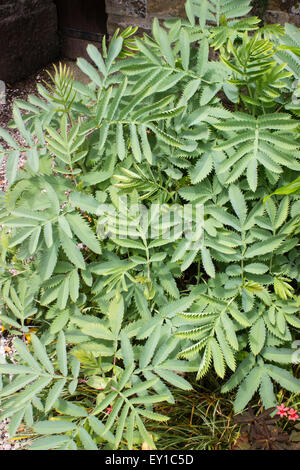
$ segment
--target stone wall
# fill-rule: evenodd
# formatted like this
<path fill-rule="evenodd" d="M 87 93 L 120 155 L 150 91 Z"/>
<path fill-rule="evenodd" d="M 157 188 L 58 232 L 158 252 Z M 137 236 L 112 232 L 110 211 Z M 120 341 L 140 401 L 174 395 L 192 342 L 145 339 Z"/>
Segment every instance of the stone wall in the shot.
<path fill-rule="evenodd" d="M 57 15 L 56 8 L 52 0 L 0 0 L 0 80 L 12 83 L 20 79 L 29 75 L 43 66 L 55 59 L 59 53 L 59 47 L 57 31 Z"/>
<path fill-rule="evenodd" d="M 300 27 L 300 14 L 294 14 L 289 13 L 279 10 L 268 10 L 265 12 L 264 19 L 266 23 L 278 24 L 276 23 L 278 23 L 284 26 L 285 23 L 289 23 L 293 24 L 298 27 Z"/>
<path fill-rule="evenodd" d="M 141 33 L 151 31 L 152 22 L 154 17 L 161 19 L 165 19 L 171 17 L 181 17 L 185 16 L 185 0 L 106 0 L 106 9 L 108 16 L 107 28 L 109 35 L 112 35 L 117 28 L 125 29 L 128 26 L 138 26 Z M 286 11 L 282 11 L 280 7 L 282 0 L 278 0 L 277 3 L 269 2 L 272 9 L 265 12 L 264 20 L 268 23 L 279 23 L 283 25 L 286 21 L 300 27 L 300 14 L 294 14 Z"/>
<path fill-rule="evenodd" d="M 54 60 L 59 56 L 59 41 L 57 31 L 57 12 L 54 0 L 0 0 L 0 80 L 12 83 L 31 74 L 36 70 Z M 150 32 L 154 16 L 162 19 L 185 16 L 185 0 L 97 0 L 105 3 L 108 17 L 107 26 L 107 32 L 111 36 L 117 28 L 123 29 L 129 26 L 138 26 L 140 34 L 144 32 Z M 300 27 L 300 15 L 293 14 L 289 11 L 266 11 L 265 16 L 266 21 L 270 23 L 281 23 L 290 22 Z M 73 55 L 68 54 L 68 57 L 83 55 L 87 42 L 82 40 L 82 51 L 76 50 Z"/>
<path fill-rule="evenodd" d="M 117 27 L 123 29 L 130 25 L 139 27 L 140 32 L 150 32 L 153 19 L 155 17 L 162 19 L 173 17 L 182 17 L 185 13 L 184 4 L 185 6 L 185 0 L 106 0 L 106 9 L 108 16 L 107 28 L 109 36 L 113 34 Z"/>

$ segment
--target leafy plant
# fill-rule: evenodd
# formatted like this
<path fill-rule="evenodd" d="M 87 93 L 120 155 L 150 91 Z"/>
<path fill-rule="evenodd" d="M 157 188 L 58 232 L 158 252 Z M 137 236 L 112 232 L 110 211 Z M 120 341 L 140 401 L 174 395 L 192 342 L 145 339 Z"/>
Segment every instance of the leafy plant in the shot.
<path fill-rule="evenodd" d="M 288 197 L 262 200 L 277 187 L 295 179 L 299 167 L 298 115 L 290 106 L 298 71 L 297 59 L 281 60 L 288 51 L 280 48 L 285 40 L 290 47 L 290 26 L 258 28 L 258 18 L 241 18 L 251 10 L 249 0 L 237 4 L 233 1 L 186 1 L 187 20 L 169 20 L 162 26 L 154 19 L 151 36 L 132 39 L 133 30 L 116 33 L 103 55 L 91 44 L 87 50 L 92 63 L 80 58 L 77 65 L 91 79 L 88 86 L 73 80 L 67 68 L 57 68 L 51 87 L 38 86 L 40 97 L 30 96 L 27 102 L 15 102 L 11 127 L 17 128 L 24 142 L 15 141 L 7 131 L 0 128 L 0 157 L 5 160 L 8 183 L 7 193 L 1 196 L 1 322 L 16 335 L 16 364 L 2 363 L 1 419 L 10 416 L 12 436 L 22 420 L 40 437 L 31 445 L 35 449 L 130 448 L 143 443 L 155 449 L 157 437 L 147 430 L 149 420 L 164 422 L 168 418 L 157 411 L 160 403 L 174 403 L 173 387 L 186 391 L 192 388 L 184 374 L 196 372 L 199 380 L 210 370 L 225 381 L 223 393 L 236 388 L 235 412 L 241 412 L 257 391 L 266 409 L 276 404 L 277 385 L 298 394 L 300 381 L 294 376 L 292 343 L 300 327 L 298 287 L 300 263 L 298 251 L 299 213 Z M 27 347 L 22 341 L 33 329 L 38 330 Z M 25 166 L 18 168 L 19 155 L 26 155 Z M 183 212 L 188 231 L 180 229 Z M 211 49 L 220 60 L 210 60 Z"/>
<path fill-rule="evenodd" d="M 299 449 L 299 444 L 297 444 L 297 432 L 295 431 L 290 435 L 282 430 L 278 424 L 277 425 L 279 417 L 274 414 L 275 408 L 271 408 L 263 411 L 258 415 L 255 414 L 253 409 L 250 407 L 248 411 L 235 417 L 235 422 L 241 425 L 241 434 L 233 450 L 295 450 Z M 295 425 L 296 429 L 298 429 L 300 425 Z"/>

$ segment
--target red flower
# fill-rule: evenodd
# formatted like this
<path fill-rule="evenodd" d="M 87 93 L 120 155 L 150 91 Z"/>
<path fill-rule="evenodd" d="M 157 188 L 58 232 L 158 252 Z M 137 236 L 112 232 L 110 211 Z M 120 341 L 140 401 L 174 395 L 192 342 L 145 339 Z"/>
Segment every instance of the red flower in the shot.
<path fill-rule="evenodd" d="M 278 411 L 277 412 L 276 414 L 281 416 L 280 417 L 288 416 L 287 415 L 287 411 L 290 409 L 286 407 L 285 408 L 284 404 L 280 404 L 282 405 L 276 407 Z"/>
<path fill-rule="evenodd" d="M 294 421 L 296 421 L 296 419 L 299 419 L 299 414 L 298 416 L 297 411 L 292 408 L 288 411 L 288 419 Z"/>
<path fill-rule="evenodd" d="M 109 414 L 112 412 L 113 408 L 112 407 L 108 407 L 106 410 L 108 415 Z"/>

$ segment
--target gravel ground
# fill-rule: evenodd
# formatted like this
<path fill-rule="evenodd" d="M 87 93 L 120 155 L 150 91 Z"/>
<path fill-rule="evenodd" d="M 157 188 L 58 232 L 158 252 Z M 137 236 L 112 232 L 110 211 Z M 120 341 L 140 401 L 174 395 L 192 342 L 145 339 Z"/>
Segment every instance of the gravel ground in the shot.
<path fill-rule="evenodd" d="M 24 100 L 26 101 L 29 94 L 34 94 L 38 95 L 37 88 L 37 82 L 45 86 L 45 83 L 50 81 L 47 71 L 53 72 L 53 65 L 49 63 L 49 65 L 26 79 L 13 85 L 6 83 L 6 105 L 0 105 L 0 127 L 1 127 L 9 131 L 12 136 L 21 144 L 24 143 L 18 131 L 7 128 L 12 117 L 12 110 L 13 102 L 17 99 Z M 79 69 L 74 61 L 62 61 L 62 63 L 67 65 L 71 70 L 75 79 L 85 84 L 89 82 L 88 77 Z M 5 163 L 6 159 L 5 158 L 0 168 L 0 191 L 5 191 L 7 183 L 5 172 Z M 21 156 L 19 166 L 24 165 L 24 157 Z M 0 137 L 0 142 L 5 148 L 5 144 Z M 59 66 L 58 62 L 55 66 Z"/>
<path fill-rule="evenodd" d="M 12 117 L 12 107 L 15 99 L 26 100 L 29 94 L 38 94 L 37 89 L 37 82 L 45 86 L 44 81 L 49 82 L 49 77 L 46 70 L 53 71 L 53 67 L 50 63 L 46 68 L 42 69 L 28 78 L 13 85 L 6 83 L 6 101 L 5 105 L 0 105 L 0 126 L 8 131 L 16 141 L 22 145 L 23 141 L 21 136 L 17 130 L 8 129 L 8 125 Z M 29 441 L 25 439 L 17 440 L 9 440 L 8 429 L 9 419 L 5 419 L 0 425 L 0 450 L 18 450 L 28 446 Z M 8 356 L 12 358 L 14 352 L 12 344 L 13 337 L 6 332 L 2 333 L 0 324 L 0 364 L 3 358 Z M 75 79 L 86 84 L 90 81 L 77 67 L 74 61 L 64 61 L 71 69 Z M 7 186 L 7 181 L 5 171 L 5 158 L 0 168 L 0 191 L 5 191 Z M 24 166 L 25 157 L 21 155 L 19 162 L 19 167 Z M 0 143 L 6 148 L 6 144 L 0 137 Z"/>
<path fill-rule="evenodd" d="M 291 13 L 296 14 L 300 14 L 300 2 L 298 2 L 298 5 L 292 7 L 291 12 Z"/>
<path fill-rule="evenodd" d="M 44 68 L 37 73 L 26 79 L 13 85 L 13 86 L 6 82 L 6 105 L 0 105 L 0 126 L 8 131 L 21 145 L 22 139 L 18 131 L 14 130 L 8 129 L 8 124 L 12 117 L 12 106 L 15 99 L 26 100 L 29 94 L 37 94 L 36 84 L 41 83 L 49 78 Z M 8 431 L 9 419 L 5 419 L 0 425 L 0 450 L 16 450 L 21 449 L 27 446 L 29 441 L 25 439 L 13 440 L 9 439 Z M 0 326 L 0 363 L 3 362 L 3 358 L 8 357 L 13 358 L 14 350 L 12 344 L 13 337 L 5 332 L 1 332 L 1 323 Z M 0 191 L 5 191 L 6 189 L 7 181 L 5 173 L 5 159 L 0 168 Z M 24 165 L 24 157 L 20 157 L 19 166 Z M 1 144 L 5 147 L 6 144 L 0 139 Z"/>
<path fill-rule="evenodd" d="M 19 450 L 29 445 L 30 441 L 27 439 L 19 439 L 9 440 L 8 427 L 10 420 L 6 419 L 0 423 L 0 450 Z M 12 343 L 13 337 L 1 331 L 1 323 L 0 326 L 0 364 L 6 356 L 12 358 L 14 353 L 14 349 Z"/>
<path fill-rule="evenodd" d="M 13 85 L 13 86 L 6 82 L 6 104 L 0 104 L 0 127 L 5 129 L 22 145 L 22 139 L 18 131 L 10 129 L 8 129 L 8 125 L 12 117 L 12 109 L 13 103 L 16 99 L 25 100 L 29 94 L 37 94 L 36 84 L 41 83 L 49 78 L 44 68 L 37 73 L 24 80 Z M 6 160 L 5 158 L 0 167 L 0 191 L 5 191 L 6 189 L 7 181 L 5 173 L 5 164 Z M 5 149 L 6 145 L 0 137 L 0 142 Z M 20 166 L 24 163 L 21 159 Z"/>

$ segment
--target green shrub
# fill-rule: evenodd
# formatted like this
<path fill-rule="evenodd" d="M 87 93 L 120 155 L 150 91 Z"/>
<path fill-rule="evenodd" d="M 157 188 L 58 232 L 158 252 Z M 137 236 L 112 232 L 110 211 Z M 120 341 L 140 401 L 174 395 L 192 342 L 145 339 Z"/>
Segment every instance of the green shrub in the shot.
<path fill-rule="evenodd" d="M 295 84 L 299 74 L 300 32 L 293 26 L 268 25 L 259 29 L 257 17 L 242 18 L 250 11 L 249 1 L 220 0 L 208 1 L 190 0 L 186 2 L 187 20 L 167 20 L 163 27 L 154 19 L 153 36 L 129 41 L 130 31 L 115 35 L 103 57 L 92 44 L 87 51 L 94 65 L 80 58 L 77 65 L 92 80 L 88 87 L 73 80 L 66 68 L 57 69 L 50 90 L 38 85 L 40 97 L 30 96 L 28 102 L 15 101 L 12 126 L 18 129 L 23 139 L 22 147 L 2 128 L 0 134 L 4 142 L 0 155 L 8 155 L 6 166 L 8 189 L 1 197 L 1 270 L 2 324 L 20 338 L 14 340 L 16 363 L 2 363 L 1 420 L 10 417 L 10 435 L 14 435 L 22 421 L 41 437 L 33 442 L 32 449 L 129 448 L 143 442 L 156 448 L 145 420 L 164 421 L 169 418 L 157 412 L 157 402 L 174 402 L 172 386 L 184 391 L 192 388 L 185 373 L 196 372 L 199 380 L 211 369 L 224 380 L 223 393 L 237 387 L 235 411 L 240 412 L 258 390 L 266 409 L 276 404 L 273 382 L 294 393 L 300 392 L 299 380 L 293 376 L 293 344 L 300 326 L 297 290 L 300 273 L 300 258 L 298 253 L 299 201 L 291 201 L 288 196 L 263 200 L 265 196 L 296 178 L 300 165 L 298 108 Z M 166 214 L 176 203 L 179 210 L 189 207 L 188 222 L 204 223 L 192 237 L 179 235 L 176 214 L 167 221 Z M 163 221 L 155 238 L 147 230 L 154 220 L 135 210 L 141 201 L 155 220 Z M 26 166 L 18 168 L 19 154 L 26 154 Z M 112 208 L 119 214 L 119 225 L 114 224 Z M 130 220 L 129 234 L 124 233 L 124 220 Z M 216 60 L 208 59 L 211 50 Z"/>

